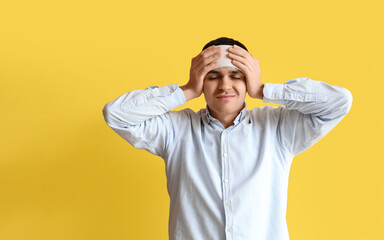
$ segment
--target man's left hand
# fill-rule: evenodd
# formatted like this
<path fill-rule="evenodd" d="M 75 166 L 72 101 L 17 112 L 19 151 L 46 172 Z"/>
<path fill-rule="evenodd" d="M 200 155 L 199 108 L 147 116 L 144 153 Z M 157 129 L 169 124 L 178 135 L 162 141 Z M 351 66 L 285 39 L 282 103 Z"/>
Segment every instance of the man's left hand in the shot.
<path fill-rule="evenodd" d="M 253 98 L 263 99 L 263 90 L 264 84 L 260 80 L 260 70 L 259 63 L 258 59 L 254 58 L 249 52 L 239 46 L 235 45 L 232 47 L 228 47 L 228 57 L 232 59 L 232 64 L 241 69 L 243 73 L 245 73 L 246 84 L 248 95 Z"/>

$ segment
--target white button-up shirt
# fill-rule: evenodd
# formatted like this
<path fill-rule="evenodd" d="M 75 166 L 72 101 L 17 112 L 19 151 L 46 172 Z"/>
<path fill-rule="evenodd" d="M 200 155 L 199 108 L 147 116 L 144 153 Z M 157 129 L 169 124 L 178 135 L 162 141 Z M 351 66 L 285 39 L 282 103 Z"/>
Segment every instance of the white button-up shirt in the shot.
<path fill-rule="evenodd" d="M 288 177 L 293 157 L 307 149 L 317 142 L 336 126 L 349 111 L 352 104 L 352 95 L 348 89 L 307 78 L 298 78 L 287 81 L 283 84 L 265 83 L 263 91 L 263 103 L 271 102 L 281 104 L 279 107 L 263 106 L 248 110 L 244 107 L 235 120 L 233 125 L 225 129 L 218 120 L 212 117 L 207 109 L 202 109 L 196 113 L 190 109 L 170 111 L 176 107 L 183 105 L 186 101 L 184 94 L 177 83 L 161 87 L 152 86 L 144 90 L 136 90 L 129 92 L 106 104 L 103 110 L 105 121 L 114 131 L 136 148 L 144 149 L 163 158 L 166 166 L 167 187 L 170 198 L 169 231 L 169 239 L 218 240 L 289 240 L 286 219 Z"/>

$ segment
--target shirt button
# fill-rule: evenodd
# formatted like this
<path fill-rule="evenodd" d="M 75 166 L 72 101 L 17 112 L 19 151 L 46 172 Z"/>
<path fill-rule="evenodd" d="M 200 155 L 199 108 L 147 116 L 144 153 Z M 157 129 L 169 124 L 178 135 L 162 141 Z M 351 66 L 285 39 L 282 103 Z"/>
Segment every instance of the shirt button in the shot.
<path fill-rule="evenodd" d="M 228 228 L 227 231 L 230 232 L 232 231 L 232 228 Z"/>
<path fill-rule="evenodd" d="M 229 180 L 227 178 L 223 180 L 225 181 L 223 182 L 228 183 Z"/>
<path fill-rule="evenodd" d="M 224 130 L 222 134 L 225 135 L 226 135 L 226 132 Z"/>
<path fill-rule="evenodd" d="M 230 206 L 230 202 L 226 202 L 226 206 Z"/>
<path fill-rule="evenodd" d="M 224 153 L 223 156 L 226 157 L 228 156 L 227 153 Z"/>
<path fill-rule="evenodd" d="M 303 96 L 301 95 L 298 97 L 301 99 L 303 99 Z"/>

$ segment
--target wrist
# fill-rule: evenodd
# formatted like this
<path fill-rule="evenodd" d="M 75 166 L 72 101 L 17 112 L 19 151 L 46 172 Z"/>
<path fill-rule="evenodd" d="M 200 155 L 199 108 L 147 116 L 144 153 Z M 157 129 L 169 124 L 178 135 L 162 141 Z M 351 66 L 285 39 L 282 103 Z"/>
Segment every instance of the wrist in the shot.
<path fill-rule="evenodd" d="M 260 99 L 262 100 L 263 98 L 263 92 L 264 84 L 260 85 L 258 85 L 260 86 L 254 89 L 256 90 L 252 91 L 248 91 L 248 95 L 253 98 Z"/>
<path fill-rule="evenodd" d="M 264 85 L 263 83 L 259 88 L 257 92 L 256 97 L 258 99 L 263 100 L 263 95 L 264 97 L 263 93 Z"/>
<path fill-rule="evenodd" d="M 196 93 L 190 88 L 186 85 L 180 87 L 183 92 L 185 96 L 186 101 L 188 101 L 194 98 L 198 97 Z"/>

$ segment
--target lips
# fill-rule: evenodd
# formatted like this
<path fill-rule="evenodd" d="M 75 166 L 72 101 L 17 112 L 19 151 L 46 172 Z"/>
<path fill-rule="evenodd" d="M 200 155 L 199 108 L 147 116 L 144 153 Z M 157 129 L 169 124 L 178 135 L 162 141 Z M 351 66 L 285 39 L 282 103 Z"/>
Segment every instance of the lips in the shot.
<path fill-rule="evenodd" d="M 235 95 L 229 94 L 227 95 L 220 95 L 216 96 L 216 98 L 221 99 L 230 99 L 234 97 L 235 97 Z"/>

